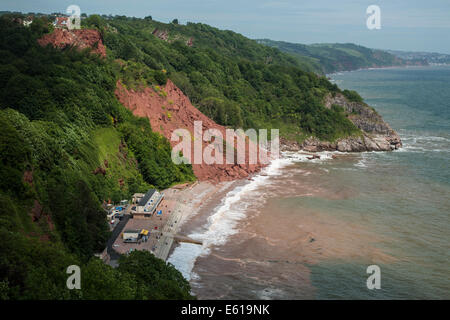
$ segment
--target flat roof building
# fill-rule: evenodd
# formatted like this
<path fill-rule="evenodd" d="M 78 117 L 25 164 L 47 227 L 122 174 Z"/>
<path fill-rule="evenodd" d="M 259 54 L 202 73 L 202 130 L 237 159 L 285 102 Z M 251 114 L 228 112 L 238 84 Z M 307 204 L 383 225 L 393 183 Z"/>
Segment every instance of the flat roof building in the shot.
<path fill-rule="evenodd" d="M 125 230 L 122 235 L 125 242 L 137 242 L 140 236 L 140 234 L 141 230 Z"/>
<path fill-rule="evenodd" d="M 138 204 L 139 202 L 145 195 L 144 193 L 135 193 L 132 197 L 132 204 Z"/>
<path fill-rule="evenodd" d="M 150 189 L 145 195 L 139 194 L 135 194 L 133 197 L 133 203 L 135 203 L 131 210 L 132 217 L 141 218 L 150 218 L 162 200 L 165 194 L 160 193 L 154 189 Z"/>
<path fill-rule="evenodd" d="M 147 239 L 149 235 L 149 230 L 143 229 L 126 229 L 122 234 L 122 235 L 124 242 L 132 243 L 137 242 L 139 242 L 142 238 Z"/>

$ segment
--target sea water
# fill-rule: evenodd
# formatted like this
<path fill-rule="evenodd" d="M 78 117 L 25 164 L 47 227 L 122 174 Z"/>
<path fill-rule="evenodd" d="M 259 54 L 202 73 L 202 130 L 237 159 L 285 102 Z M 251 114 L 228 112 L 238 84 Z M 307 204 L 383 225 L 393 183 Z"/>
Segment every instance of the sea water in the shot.
<path fill-rule="evenodd" d="M 404 146 L 399 151 L 347 154 L 323 152 L 320 159 L 308 160 L 306 156 L 298 153 L 284 153 L 282 159 L 276 160 L 258 176 L 235 187 L 199 221 L 187 222 L 183 228 L 184 232 L 193 238 L 203 240 L 203 245 L 183 244 L 176 248 L 169 259 L 190 281 L 193 293 L 202 299 L 450 299 L 450 66 L 420 67 L 363 70 L 332 75 L 333 80 L 343 89 L 357 90 L 368 104 L 374 107 L 401 136 Z M 381 288 L 370 290 L 366 286 L 369 265 L 379 265 L 381 273 Z"/>

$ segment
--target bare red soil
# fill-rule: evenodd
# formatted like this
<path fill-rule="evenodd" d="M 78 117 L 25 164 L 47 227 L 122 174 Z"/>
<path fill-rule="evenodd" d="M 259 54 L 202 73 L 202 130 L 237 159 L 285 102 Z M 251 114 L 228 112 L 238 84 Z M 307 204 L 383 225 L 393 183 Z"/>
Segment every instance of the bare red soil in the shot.
<path fill-rule="evenodd" d="M 138 90 L 128 90 L 118 81 L 115 95 L 123 105 L 132 111 L 135 115 L 148 118 L 153 131 L 159 132 L 169 140 L 172 146 L 179 143 L 171 140 L 172 131 L 180 128 L 187 129 L 194 137 L 194 121 L 202 121 L 203 131 L 210 129 L 216 129 L 220 131 L 225 139 L 226 133 L 226 128 L 216 123 L 205 115 L 192 105 L 189 99 L 172 81 L 168 80 L 166 85 L 157 90 L 149 87 Z M 58 48 L 64 48 L 68 46 L 74 46 L 81 49 L 92 48 L 93 52 L 106 58 L 106 50 L 102 41 L 101 34 L 96 30 L 85 29 L 77 30 L 56 29 L 51 34 L 47 34 L 37 41 L 43 46 L 50 44 Z M 228 181 L 247 177 L 251 174 L 260 171 L 262 164 L 248 164 L 248 145 L 246 151 L 246 164 L 223 164 L 193 164 L 193 170 L 198 179 L 202 181 Z M 202 142 L 203 149 L 211 142 Z M 104 172 L 98 167 L 96 174 Z M 191 159 L 194 159 L 192 147 Z"/>
<path fill-rule="evenodd" d="M 54 47 L 62 49 L 68 46 L 74 46 L 80 48 L 80 49 L 91 48 L 94 53 L 98 54 L 103 57 L 106 57 L 106 49 L 103 43 L 101 35 L 98 30 L 88 29 L 73 30 L 61 29 L 56 29 L 51 33 L 47 34 L 38 40 L 38 42 L 41 46 L 45 46 L 49 44 L 53 45 Z"/>
<path fill-rule="evenodd" d="M 116 95 L 119 101 L 126 107 L 132 111 L 134 115 L 148 118 L 151 124 L 152 130 L 160 133 L 168 139 L 173 147 L 180 142 L 171 141 L 172 132 L 177 129 L 187 129 L 194 137 L 194 121 L 202 121 L 203 131 L 210 129 L 216 129 L 220 131 L 225 139 L 226 135 L 226 128 L 216 123 L 193 106 L 189 99 L 172 81 L 168 80 L 166 85 L 155 89 L 148 87 L 137 90 L 127 89 L 118 81 L 116 91 Z M 230 165 L 226 164 L 193 164 L 193 170 L 198 179 L 202 181 L 228 181 L 247 177 L 252 173 L 258 172 L 262 166 L 261 164 L 248 164 L 248 148 L 246 148 L 246 163 Z M 203 141 L 203 149 L 211 143 Z M 191 155 L 191 159 L 194 159 L 192 150 Z M 192 141 L 192 149 L 194 144 Z"/>

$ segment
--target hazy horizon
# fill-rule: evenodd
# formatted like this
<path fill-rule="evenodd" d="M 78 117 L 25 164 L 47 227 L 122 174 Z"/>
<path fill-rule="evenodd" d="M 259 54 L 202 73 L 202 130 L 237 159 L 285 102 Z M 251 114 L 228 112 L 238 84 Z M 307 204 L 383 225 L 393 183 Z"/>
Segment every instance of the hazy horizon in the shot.
<path fill-rule="evenodd" d="M 267 39 L 305 44 L 320 43 L 353 43 L 367 47 L 388 50 L 432 52 L 450 54 L 450 1 L 440 0 L 429 0 L 426 4 L 417 0 L 400 0 L 395 2 L 384 0 L 351 0 L 338 2 L 333 0 L 317 0 L 313 2 L 288 0 L 280 1 L 260 1 L 250 0 L 244 3 L 233 0 L 225 2 L 214 0 L 194 0 L 190 1 L 172 0 L 160 1 L 130 0 L 126 2 L 114 0 L 103 0 L 91 1 L 81 0 L 73 1 L 37 0 L 31 3 L 24 0 L 4 0 L 0 7 L 0 11 L 11 11 L 43 13 L 64 12 L 69 5 L 74 4 L 80 6 L 82 13 L 90 14 L 123 15 L 142 18 L 151 15 L 155 21 L 169 22 L 176 18 L 183 24 L 187 22 L 201 22 L 222 29 L 232 30 L 252 39 Z M 373 3 L 381 8 L 381 30 L 369 30 L 366 25 L 367 16 L 366 8 Z"/>

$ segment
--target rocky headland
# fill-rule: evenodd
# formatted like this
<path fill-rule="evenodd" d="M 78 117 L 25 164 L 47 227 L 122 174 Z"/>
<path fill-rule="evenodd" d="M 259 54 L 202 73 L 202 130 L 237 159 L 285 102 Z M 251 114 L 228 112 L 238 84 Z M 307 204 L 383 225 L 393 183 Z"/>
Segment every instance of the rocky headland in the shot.
<path fill-rule="evenodd" d="M 335 141 L 322 141 L 317 138 L 312 136 L 307 138 L 300 144 L 296 142 L 282 140 L 283 150 L 296 151 L 302 150 L 310 152 L 330 151 L 351 152 L 378 151 L 390 151 L 398 149 L 403 145 L 399 136 L 383 119 L 374 109 L 363 102 L 357 102 L 349 101 L 341 92 L 334 95 L 328 94 L 323 101 L 326 108 L 331 108 L 334 104 L 343 108 L 348 118 L 362 132 L 348 137 L 338 139 Z"/>

